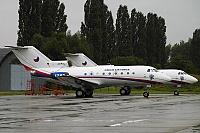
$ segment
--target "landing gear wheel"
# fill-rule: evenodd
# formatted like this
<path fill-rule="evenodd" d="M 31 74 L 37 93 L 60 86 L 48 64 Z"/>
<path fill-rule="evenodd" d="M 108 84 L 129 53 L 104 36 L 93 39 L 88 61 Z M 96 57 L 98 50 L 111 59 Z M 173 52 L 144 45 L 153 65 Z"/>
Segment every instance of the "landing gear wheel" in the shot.
<path fill-rule="evenodd" d="M 149 94 L 148 92 L 144 92 L 143 95 L 144 97 L 148 98 Z"/>
<path fill-rule="evenodd" d="M 85 97 L 93 97 L 93 89 L 87 89 L 85 95 Z"/>
<path fill-rule="evenodd" d="M 132 90 L 127 90 L 127 94 L 125 95 L 130 95 L 131 91 Z"/>
<path fill-rule="evenodd" d="M 178 96 L 179 95 L 179 91 L 174 91 L 174 95 Z"/>
<path fill-rule="evenodd" d="M 125 86 L 124 89 L 126 89 L 126 94 L 124 95 L 130 95 L 131 91 L 131 87 L 129 86 Z"/>
<path fill-rule="evenodd" d="M 79 89 L 77 90 L 76 91 L 76 96 L 77 98 L 81 98 L 85 96 L 85 92 L 83 90 Z"/>
<path fill-rule="evenodd" d="M 123 88 L 121 89 L 120 90 L 120 94 L 122 95 L 126 95 L 127 94 L 127 90 Z"/>
<path fill-rule="evenodd" d="M 130 95 L 131 91 L 131 88 L 129 86 L 125 86 L 120 89 L 120 94 L 123 95 Z"/>

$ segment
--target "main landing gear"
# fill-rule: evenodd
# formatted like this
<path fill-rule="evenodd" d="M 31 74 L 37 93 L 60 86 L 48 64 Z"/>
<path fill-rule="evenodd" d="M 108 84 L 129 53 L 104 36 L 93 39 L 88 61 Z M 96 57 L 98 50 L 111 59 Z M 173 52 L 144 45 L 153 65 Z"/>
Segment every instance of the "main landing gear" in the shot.
<path fill-rule="evenodd" d="M 120 94 L 123 95 L 130 95 L 131 91 L 131 87 L 129 86 L 125 86 L 120 89 Z"/>
<path fill-rule="evenodd" d="M 76 97 L 78 98 L 89 97 L 93 97 L 93 91 L 94 89 L 90 87 L 83 87 L 85 88 L 80 88 L 76 90 Z"/>

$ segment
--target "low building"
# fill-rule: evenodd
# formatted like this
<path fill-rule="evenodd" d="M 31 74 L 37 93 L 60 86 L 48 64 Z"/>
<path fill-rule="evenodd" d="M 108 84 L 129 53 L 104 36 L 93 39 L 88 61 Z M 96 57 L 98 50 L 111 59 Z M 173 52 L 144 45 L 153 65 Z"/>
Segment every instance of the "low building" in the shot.
<path fill-rule="evenodd" d="M 12 49 L 4 48 L 0 48 L 0 91 L 11 91 L 22 90 L 26 90 L 27 86 L 27 80 L 35 79 L 36 80 L 35 84 L 35 88 L 38 89 L 39 85 L 44 84 L 45 82 L 45 80 L 39 78 L 31 77 L 31 76 L 30 72 L 25 70 L 25 69 L 21 64 L 17 58 L 11 50 Z"/>

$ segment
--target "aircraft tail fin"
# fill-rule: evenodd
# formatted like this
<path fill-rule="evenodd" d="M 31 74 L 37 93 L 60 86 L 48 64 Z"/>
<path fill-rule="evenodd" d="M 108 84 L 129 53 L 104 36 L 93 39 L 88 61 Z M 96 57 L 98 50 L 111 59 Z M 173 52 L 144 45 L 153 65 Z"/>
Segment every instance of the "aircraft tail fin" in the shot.
<path fill-rule="evenodd" d="M 93 67 L 98 65 L 94 62 L 92 60 L 82 53 L 70 54 L 72 53 L 66 53 L 65 56 L 66 54 L 66 59 L 69 61 L 71 61 L 73 66 L 82 67 Z"/>
<path fill-rule="evenodd" d="M 52 61 L 37 49 L 33 46 L 23 46 L 25 47 L 17 46 L 4 46 L 7 47 L 12 48 L 13 53 L 14 53 L 19 60 L 27 70 L 33 70 L 35 68 L 44 68 L 49 67 L 49 62 L 50 62 Z"/>

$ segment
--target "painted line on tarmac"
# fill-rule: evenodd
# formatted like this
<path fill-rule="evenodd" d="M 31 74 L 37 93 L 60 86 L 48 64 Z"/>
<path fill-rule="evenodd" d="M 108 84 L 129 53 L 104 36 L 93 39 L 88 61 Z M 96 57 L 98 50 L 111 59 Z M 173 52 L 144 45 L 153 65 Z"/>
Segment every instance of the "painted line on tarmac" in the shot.
<path fill-rule="evenodd" d="M 150 119 L 142 119 L 138 120 L 133 120 L 125 121 L 120 123 L 109 125 L 109 127 L 114 127 L 121 126 L 126 124 L 137 123 L 149 120 Z"/>

